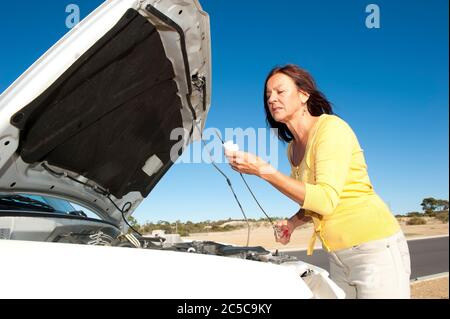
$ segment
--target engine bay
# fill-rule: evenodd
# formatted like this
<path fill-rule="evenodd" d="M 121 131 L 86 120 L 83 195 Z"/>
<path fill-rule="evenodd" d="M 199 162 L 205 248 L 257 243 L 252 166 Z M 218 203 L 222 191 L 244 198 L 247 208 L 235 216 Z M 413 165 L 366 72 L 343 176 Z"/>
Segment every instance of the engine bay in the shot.
<path fill-rule="evenodd" d="M 139 249 L 149 249 L 220 256 L 281 264 L 285 262 L 297 261 L 296 257 L 276 251 L 273 253 L 260 246 L 237 246 L 209 241 L 192 241 L 182 240 L 180 236 L 176 234 L 142 236 L 130 233 L 123 235 L 116 226 L 100 220 L 95 220 L 76 215 L 71 216 L 65 215 L 46 214 L 29 212 L 5 213 L 0 213 L 0 239 L 50 242 L 87 245 L 123 247 Z"/>
<path fill-rule="evenodd" d="M 139 240 L 142 249 L 154 249 L 175 251 L 189 253 L 203 254 L 252 260 L 254 261 L 269 262 L 277 264 L 281 264 L 285 262 L 297 261 L 297 258 L 277 251 L 273 253 L 260 246 L 237 246 L 209 241 L 182 241 L 178 235 L 178 240 L 175 242 L 167 242 L 166 238 L 158 236 L 149 237 L 134 236 Z"/>

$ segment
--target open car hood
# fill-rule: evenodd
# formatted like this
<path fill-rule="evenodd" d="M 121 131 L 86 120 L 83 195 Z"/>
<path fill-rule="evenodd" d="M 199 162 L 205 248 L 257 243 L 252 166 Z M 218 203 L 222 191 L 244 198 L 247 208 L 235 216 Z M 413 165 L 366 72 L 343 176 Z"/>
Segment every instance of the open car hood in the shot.
<path fill-rule="evenodd" d="M 98 213 L 103 219 L 124 227 L 120 209 L 127 205 L 127 215 L 131 214 L 173 164 L 188 144 L 200 136 L 197 128 L 203 129 L 210 104 L 211 74 L 209 19 L 196 0 L 164 0 L 158 1 L 108 0 L 75 27 L 37 61 L 0 96 L 0 193 L 15 193 L 42 194 L 63 198 L 82 205 Z M 176 128 L 183 128 L 186 134 L 172 134 Z"/>

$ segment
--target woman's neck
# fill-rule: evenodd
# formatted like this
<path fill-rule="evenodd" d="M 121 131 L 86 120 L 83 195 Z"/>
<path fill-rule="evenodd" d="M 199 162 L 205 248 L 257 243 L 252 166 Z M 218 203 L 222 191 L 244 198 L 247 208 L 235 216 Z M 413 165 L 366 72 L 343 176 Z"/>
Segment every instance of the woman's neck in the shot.
<path fill-rule="evenodd" d="M 295 116 L 290 120 L 287 121 L 286 124 L 290 131 L 293 135 L 295 143 L 303 148 L 306 148 L 310 131 L 316 122 L 318 121 L 319 117 L 315 117 L 307 113 L 305 116 L 301 115 Z"/>

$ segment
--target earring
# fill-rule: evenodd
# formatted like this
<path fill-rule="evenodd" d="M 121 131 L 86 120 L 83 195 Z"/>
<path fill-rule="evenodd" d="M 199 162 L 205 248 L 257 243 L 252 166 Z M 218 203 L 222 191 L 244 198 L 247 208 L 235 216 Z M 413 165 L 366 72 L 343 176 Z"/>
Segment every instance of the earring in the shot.
<path fill-rule="evenodd" d="M 306 108 L 304 108 L 303 112 L 303 116 L 307 115 L 306 114 Z"/>

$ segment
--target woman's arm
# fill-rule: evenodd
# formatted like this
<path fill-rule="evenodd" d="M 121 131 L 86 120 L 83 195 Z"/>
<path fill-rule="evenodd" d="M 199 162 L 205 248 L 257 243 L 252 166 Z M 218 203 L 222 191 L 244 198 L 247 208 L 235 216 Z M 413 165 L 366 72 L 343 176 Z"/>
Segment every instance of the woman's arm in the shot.
<path fill-rule="evenodd" d="M 306 189 L 304 183 L 295 179 L 285 175 L 278 171 L 273 169 L 271 173 L 267 174 L 263 174 L 257 175 L 261 178 L 268 182 L 289 198 L 301 205 L 303 205 L 305 199 L 305 195 Z M 293 216 L 294 218 L 298 213 Z"/>
<path fill-rule="evenodd" d="M 315 145 L 314 160 L 314 169 L 315 183 L 304 183 L 288 176 L 284 175 L 255 155 L 243 152 L 232 152 L 226 151 L 225 153 L 233 169 L 239 172 L 256 175 L 267 181 L 288 197 L 298 203 L 305 209 L 324 216 L 332 214 L 337 206 L 346 181 L 352 159 L 353 145 L 355 145 L 356 138 L 350 127 L 344 121 L 335 119 L 331 121 L 328 121 L 316 138 Z"/>
<path fill-rule="evenodd" d="M 304 209 L 300 209 L 299 211 L 288 219 L 288 221 L 290 221 L 294 227 L 294 229 L 295 229 L 303 225 L 312 221 L 312 218 L 309 216 L 305 215 L 305 211 Z"/>

